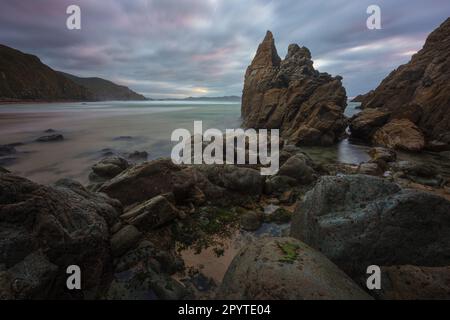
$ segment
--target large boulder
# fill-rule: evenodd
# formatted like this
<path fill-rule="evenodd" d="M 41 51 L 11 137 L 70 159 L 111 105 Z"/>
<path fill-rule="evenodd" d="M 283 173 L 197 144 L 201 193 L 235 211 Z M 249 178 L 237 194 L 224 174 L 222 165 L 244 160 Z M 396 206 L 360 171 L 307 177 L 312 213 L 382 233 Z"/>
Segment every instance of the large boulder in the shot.
<path fill-rule="evenodd" d="M 163 196 L 159 195 L 151 199 L 136 206 L 121 216 L 121 219 L 125 220 L 139 229 L 145 231 L 151 230 L 159 227 L 169 222 L 178 217 L 179 213 L 178 209 L 173 205 Z"/>
<path fill-rule="evenodd" d="M 320 251 L 350 275 L 361 276 L 369 265 L 385 266 L 407 264 L 427 266 L 444 266 L 450 263 L 450 201 L 435 195 L 415 190 L 402 190 L 399 186 L 384 179 L 365 175 L 351 175 L 347 176 L 323 176 L 313 189 L 305 195 L 303 203 L 299 205 L 294 215 L 291 227 L 291 236 L 301 240 Z"/>
<path fill-rule="evenodd" d="M 323 255 L 298 240 L 291 238 L 264 238 L 243 248 L 236 256 L 227 271 L 217 295 L 218 299 L 249 300 L 302 300 L 339 299 L 371 299 L 368 295 L 360 288 L 341 270 Z"/>
<path fill-rule="evenodd" d="M 344 113 L 346 105 L 346 93 L 339 76 L 333 77 L 326 73 L 321 73 L 314 69 L 310 51 L 306 48 L 294 44 L 290 45 L 285 59 L 281 61 L 276 49 L 272 33 L 268 31 L 253 60 L 246 72 L 242 100 L 242 114 L 245 128 L 255 128 L 280 129 L 282 138 L 289 142 L 296 144 L 315 145 L 329 145 L 334 143 L 344 134 L 347 123 Z"/>
<path fill-rule="evenodd" d="M 109 227 L 116 222 L 121 211 L 120 203 L 101 194 L 90 193 L 79 184 L 70 180 L 62 180 L 53 187 L 43 186 L 10 174 L 0 174 L 0 291 L 5 299 L 19 298 L 24 299 L 73 297 L 74 293 L 77 298 L 92 296 L 102 283 L 104 273 L 108 270 L 109 252 Z M 66 268 L 71 265 L 78 265 L 83 273 L 83 286 L 81 291 L 69 292 L 66 288 Z"/>
<path fill-rule="evenodd" d="M 158 159 L 129 168 L 111 180 L 104 184 L 98 189 L 111 197 L 119 200 L 126 206 L 133 205 L 147 201 L 156 196 L 173 192 L 176 204 L 181 204 L 191 202 L 197 204 L 203 204 L 207 199 L 216 203 L 224 203 L 237 202 L 244 196 L 256 196 L 261 194 L 264 187 L 264 179 L 259 170 L 228 165 L 202 165 L 190 166 L 173 164 L 171 159 Z"/>
<path fill-rule="evenodd" d="M 427 163 L 422 163 L 411 161 L 406 161 L 398 161 L 390 164 L 390 169 L 395 173 L 395 177 L 410 180 L 416 183 L 424 185 L 435 186 L 440 186 L 443 182 L 443 178 L 440 176 L 439 171 L 434 165 Z"/>
<path fill-rule="evenodd" d="M 120 256 L 126 252 L 138 243 L 142 236 L 142 234 L 135 226 L 131 225 L 127 225 L 121 229 L 112 236 L 110 241 L 111 247 L 111 251 L 113 256 Z"/>
<path fill-rule="evenodd" d="M 351 133 L 352 137 L 354 137 L 365 140 L 370 140 L 376 130 L 386 124 L 390 116 L 390 113 L 385 111 L 376 109 L 368 108 L 363 111 L 352 118 L 349 126 Z"/>
<path fill-rule="evenodd" d="M 22 260 L 14 265 L 6 271 L 0 271 L 0 300 L 21 299 L 28 299 L 35 298 L 42 299 L 51 296 L 52 281 L 58 276 L 58 266 L 50 262 L 44 254 L 36 251 L 28 255 Z"/>
<path fill-rule="evenodd" d="M 129 168 L 111 180 L 102 185 L 99 191 L 107 194 L 111 197 L 119 200 L 125 205 L 129 205 L 142 202 L 150 199 L 158 195 L 164 194 L 172 191 L 178 186 L 188 185 L 187 188 L 191 185 L 197 182 L 194 175 L 189 175 L 182 171 L 183 167 L 173 164 L 170 159 L 159 159 L 154 161 L 148 162 Z"/>
<path fill-rule="evenodd" d="M 429 140 L 442 140 L 442 135 L 450 132 L 450 114 L 447 109 L 450 104 L 450 61 L 448 53 L 450 49 L 450 17 L 428 36 L 424 46 L 418 53 L 414 54 L 408 63 L 399 67 L 388 75 L 374 91 L 362 99 L 362 108 L 367 109 L 376 109 L 388 111 L 391 115 L 389 121 L 396 119 L 407 119 L 416 124 Z M 378 127 L 385 125 L 381 123 Z"/>
<path fill-rule="evenodd" d="M 239 167 L 234 165 L 203 165 L 198 168 L 212 183 L 230 191 L 248 195 L 259 195 L 262 193 L 264 186 L 264 176 L 261 175 L 260 171 L 252 168 Z"/>
<path fill-rule="evenodd" d="M 373 291 L 374 296 L 379 299 L 390 300 L 450 300 L 450 267 L 423 267 L 407 265 L 398 266 L 381 267 L 381 289 Z"/>
<path fill-rule="evenodd" d="M 130 165 L 125 159 L 115 156 L 111 156 L 113 157 L 108 157 L 103 159 L 97 163 L 92 166 L 92 171 L 90 175 L 89 174 L 89 179 L 94 182 L 103 182 L 113 178 L 128 168 Z"/>
<path fill-rule="evenodd" d="M 290 177 L 296 179 L 298 183 L 305 184 L 309 184 L 315 180 L 315 174 L 314 170 L 308 163 L 308 159 L 301 154 L 297 154 L 289 158 L 280 168 L 278 174 L 280 176 L 285 176 Z"/>
<path fill-rule="evenodd" d="M 372 139 L 373 143 L 391 148 L 414 152 L 421 151 L 425 145 L 425 139 L 419 128 L 409 120 L 405 119 L 396 119 L 383 126 L 375 132 Z"/>

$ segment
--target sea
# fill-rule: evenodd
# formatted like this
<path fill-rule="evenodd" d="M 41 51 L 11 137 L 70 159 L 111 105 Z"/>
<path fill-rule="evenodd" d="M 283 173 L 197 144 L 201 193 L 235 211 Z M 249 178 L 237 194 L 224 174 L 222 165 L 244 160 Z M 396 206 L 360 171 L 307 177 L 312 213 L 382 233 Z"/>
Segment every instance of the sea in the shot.
<path fill-rule="evenodd" d="M 110 102 L 76 103 L 20 104 L 0 105 L 0 145 L 14 145 L 17 153 L 0 156 L 0 165 L 13 173 L 39 183 L 50 184 L 62 178 L 71 178 L 87 184 L 91 166 L 107 155 L 126 155 L 135 151 L 147 151 L 149 160 L 163 157 L 168 157 L 175 142 L 171 142 L 171 132 L 178 128 L 185 128 L 192 132 L 194 121 L 203 121 L 203 130 L 214 128 L 222 130 L 239 128 L 242 122 L 239 102 L 219 101 L 147 101 L 131 102 L 114 101 Z M 367 152 L 371 146 L 345 139 L 333 147 L 304 147 L 314 160 L 321 162 L 338 162 L 352 164 L 357 164 L 370 160 Z M 56 142 L 36 142 L 36 138 L 50 134 L 62 134 L 65 140 Z M 358 112 L 359 103 L 349 103 L 345 113 L 349 118 Z M 420 155 L 420 161 L 441 163 L 436 157 Z M 404 158 L 411 158 L 415 155 L 405 155 Z"/>

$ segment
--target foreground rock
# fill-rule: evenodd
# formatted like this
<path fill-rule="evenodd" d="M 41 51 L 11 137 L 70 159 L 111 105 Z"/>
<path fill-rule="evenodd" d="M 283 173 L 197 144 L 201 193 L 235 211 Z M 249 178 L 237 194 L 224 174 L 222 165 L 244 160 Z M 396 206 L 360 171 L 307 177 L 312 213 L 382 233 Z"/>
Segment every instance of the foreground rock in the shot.
<path fill-rule="evenodd" d="M 302 204 L 298 208 L 294 215 L 291 228 L 291 236 L 301 240 L 319 250 L 348 274 L 354 276 L 361 276 L 369 265 L 394 265 L 409 264 L 427 266 L 445 266 L 450 264 L 450 202 L 436 195 L 408 189 L 403 190 L 398 186 L 384 179 L 362 175 L 352 175 L 348 176 L 323 176 L 312 190 L 307 193 Z"/>
<path fill-rule="evenodd" d="M 39 185 L 20 177 L 0 173 L 0 266 L 0 291 L 5 299 L 74 298 L 83 298 L 95 297 L 98 289 L 104 280 L 103 276 L 108 269 L 109 253 L 109 226 L 116 222 L 121 210 L 120 203 L 99 194 L 90 193 L 79 184 L 69 180 L 60 181 L 54 188 Z M 66 268 L 70 265 L 78 265 L 84 271 L 82 291 L 66 291 Z"/>
<path fill-rule="evenodd" d="M 350 124 L 350 128 L 352 137 L 353 137 L 365 140 L 370 140 L 378 129 L 386 124 L 389 118 L 390 114 L 389 112 L 371 108 L 368 108 L 352 118 Z"/>
<path fill-rule="evenodd" d="M 309 184 L 315 180 L 315 173 L 309 162 L 309 159 L 301 154 L 297 154 L 289 158 L 280 168 L 278 174 L 280 176 L 285 176 L 296 179 L 298 183 L 303 184 Z"/>
<path fill-rule="evenodd" d="M 146 161 L 148 157 L 148 153 L 145 151 L 134 151 L 128 155 L 128 157 L 130 160 L 139 161 Z"/>
<path fill-rule="evenodd" d="M 113 256 L 120 256 L 126 252 L 131 248 L 138 243 L 142 236 L 142 233 L 135 227 L 131 225 L 127 225 L 121 229 L 112 236 L 110 241 L 111 245 L 111 249 Z"/>
<path fill-rule="evenodd" d="M 174 266 L 170 258 L 156 249 L 151 242 L 144 240 L 133 250 L 129 251 L 119 259 L 116 260 L 115 274 L 112 281 L 109 286 L 105 296 L 106 299 L 115 300 L 153 300 L 157 299 L 166 300 L 179 300 L 189 298 L 190 292 L 179 282 L 170 276 L 176 271 L 180 271 L 180 266 Z"/>
<path fill-rule="evenodd" d="M 444 141 L 450 130 L 450 114 L 447 109 L 450 104 L 450 75 L 447 71 L 450 67 L 450 58 L 448 54 L 450 50 L 450 17 L 442 25 L 430 34 L 422 50 L 413 56 L 410 62 L 397 68 L 372 92 L 362 99 L 362 107 L 366 110 L 353 121 L 352 126 L 358 127 L 362 117 L 366 117 L 366 111 L 372 109 L 376 109 L 389 115 L 388 122 L 398 119 L 407 119 L 416 125 L 428 140 L 434 140 L 449 143 Z M 361 137 L 361 131 L 352 131 L 352 135 Z M 379 128 L 385 124 L 381 122 L 374 127 Z M 370 134 L 364 136 L 368 141 L 372 138 Z"/>
<path fill-rule="evenodd" d="M 346 275 L 324 256 L 296 239 L 290 238 L 265 238 L 242 249 L 234 259 L 227 272 L 218 293 L 217 298 L 221 299 L 252 300 L 293 300 L 346 299 L 371 299 L 368 295 L 361 289 Z"/>
<path fill-rule="evenodd" d="M 0 156 L 2 156 L 14 154 L 17 152 L 15 148 L 13 146 L 7 145 L 0 145 Z"/>
<path fill-rule="evenodd" d="M 373 161 L 377 162 L 378 161 L 383 161 L 386 163 L 392 162 L 396 161 L 397 157 L 397 155 L 395 151 L 391 149 L 384 148 L 378 147 L 374 147 L 376 148 L 371 148 L 368 152 Z"/>
<path fill-rule="evenodd" d="M 440 176 L 436 167 L 431 164 L 423 163 L 419 163 L 412 161 L 399 161 L 390 164 L 390 169 L 395 173 L 395 178 L 406 179 L 412 181 L 419 184 L 437 187 L 444 183 L 444 179 Z"/>
<path fill-rule="evenodd" d="M 129 223 L 137 227 L 138 229 L 146 231 L 157 228 L 173 220 L 178 217 L 179 213 L 176 207 L 175 207 L 163 196 L 159 195 L 143 203 L 138 205 L 120 217 L 125 220 Z"/>
<path fill-rule="evenodd" d="M 120 157 L 114 156 L 112 157 L 108 157 L 100 161 L 93 166 L 91 174 L 89 175 L 89 179 L 94 182 L 106 181 L 116 176 L 128 168 L 130 165 L 126 160 Z"/>
<path fill-rule="evenodd" d="M 174 186 L 185 182 L 185 176 L 180 176 L 181 169 L 170 161 L 170 159 L 164 159 L 151 162 L 132 167 L 127 170 L 113 179 L 104 184 L 99 191 L 106 193 L 111 197 L 119 200 L 125 205 L 129 205 L 142 202 L 150 199 L 158 195 L 170 192 L 174 189 Z"/>
<path fill-rule="evenodd" d="M 196 203 L 206 201 L 203 199 L 210 199 L 216 203 L 222 203 L 239 202 L 243 197 L 260 195 L 264 187 L 264 179 L 258 170 L 233 166 L 208 165 L 192 166 L 174 165 L 170 159 L 158 159 L 129 168 L 111 180 L 102 185 L 99 190 L 120 201 L 126 206 L 147 201 L 158 195 L 173 193 L 176 203 L 192 202 Z"/>
<path fill-rule="evenodd" d="M 37 139 L 35 140 L 38 142 L 52 142 L 63 141 L 64 139 L 63 135 L 59 134 L 50 134 L 52 135 L 48 135 L 40 137 Z"/>
<path fill-rule="evenodd" d="M 374 290 L 373 293 L 378 299 L 391 300 L 450 300 L 450 267 L 421 267 L 406 265 L 402 266 L 381 267 L 381 290 Z"/>
<path fill-rule="evenodd" d="M 314 69 L 310 51 L 306 48 L 293 44 L 289 46 L 286 58 L 281 60 L 276 50 L 272 33 L 268 31 L 264 40 L 260 45 L 254 58 L 246 73 L 242 101 L 242 114 L 245 127 L 254 128 L 280 128 L 281 136 L 291 143 L 307 145 L 330 145 L 336 142 L 344 133 L 347 124 L 343 113 L 346 106 L 346 93 L 341 82 L 341 76 L 333 77 L 326 73 L 320 73 Z"/>
<path fill-rule="evenodd" d="M 397 120 L 393 120 L 376 131 L 372 139 L 373 143 L 391 148 L 415 152 L 421 151 L 425 145 L 425 140 L 423 135 L 419 128 L 411 121 L 406 119 L 401 119 Z"/>
<path fill-rule="evenodd" d="M 243 230 L 250 231 L 254 231 L 258 230 L 261 226 L 263 221 L 263 215 L 260 213 L 250 211 L 252 212 L 247 212 L 242 215 L 240 219 L 240 225 Z"/>

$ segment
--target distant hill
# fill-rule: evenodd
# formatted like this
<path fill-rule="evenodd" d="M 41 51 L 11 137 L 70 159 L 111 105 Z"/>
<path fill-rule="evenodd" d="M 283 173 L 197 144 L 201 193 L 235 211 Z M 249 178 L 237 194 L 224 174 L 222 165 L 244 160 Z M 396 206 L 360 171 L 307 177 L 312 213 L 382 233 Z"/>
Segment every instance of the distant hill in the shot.
<path fill-rule="evenodd" d="M 110 81 L 99 78 L 82 78 L 65 73 L 56 71 L 41 62 L 38 57 L 0 44 L 0 101 L 84 101 L 125 100 L 146 100 L 146 98 L 124 86 L 117 85 Z"/>
<path fill-rule="evenodd" d="M 220 97 L 189 97 L 182 100 L 193 101 L 212 101 L 216 100 L 221 101 L 241 101 L 241 97 L 237 96 L 224 96 Z"/>
<path fill-rule="evenodd" d="M 110 81 L 100 78 L 96 77 L 84 78 L 78 77 L 67 73 L 59 72 L 61 74 L 71 80 L 77 84 L 86 88 L 93 94 L 95 100 L 105 101 L 106 100 L 147 100 L 146 97 L 131 90 L 127 87 L 118 85 Z"/>
<path fill-rule="evenodd" d="M 61 101 L 68 100 L 77 101 L 94 100 L 93 94 L 89 90 L 65 77 L 41 62 L 39 58 L 33 55 L 28 54 L 0 44 L 0 101 L 13 101 L 17 100 L 42 101 Z"/>
<path fill-rule="evenodd" d="M 241 97 L 237 96 L 224 96 L 220 97 L 190 97 L 179 99 L 157 99 L 155 100 L 164 101 L 224 101 L 235 102 L 239 102 L 241 101 Z"/>

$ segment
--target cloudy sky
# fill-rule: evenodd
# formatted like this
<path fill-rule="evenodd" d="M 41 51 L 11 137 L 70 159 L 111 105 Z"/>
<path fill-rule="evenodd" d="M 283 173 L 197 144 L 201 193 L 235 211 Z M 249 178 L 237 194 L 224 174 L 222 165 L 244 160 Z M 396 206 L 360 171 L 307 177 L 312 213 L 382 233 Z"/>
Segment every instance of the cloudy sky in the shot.
<path fill-rule="evenodd" d="M 171 97 L 241 95 L 244 73 L 266 31 L 271 30 L 274 34 L 279 54 L 283 57 L 290 42 L 310 48 L 316 68 L 321 71 L 342 75 L 349 97 L 365 92 L 375 87 L 389 72 L 400 64 L 407 62 L 412 54 L 421 48 L 427 35 L 450 15 L 450 0 L 277 0 L 112 0 L 104 1 L 82 0 L 0 0 L 0 43 L 37 55 L 52 68 L 83 76 L 100 76 L 125 85 L 149 97 L 160 98 Z M 66 7 L 72 4 L 80 5 L 82 13 L 82 30 L 68 30 L 66 26 Z M 382 30 L 370 30 L 366 28 L 367 7 L 372 4 L 381 6 Z"/>

